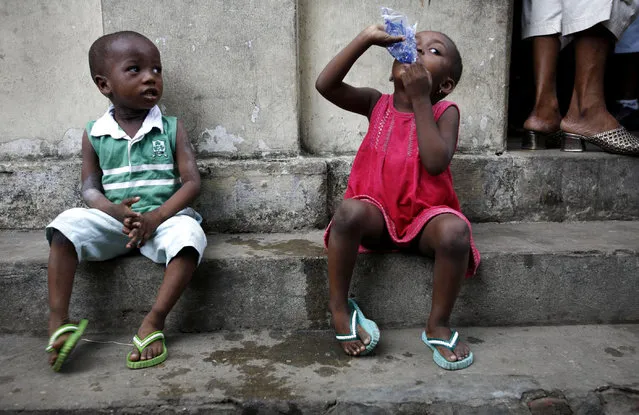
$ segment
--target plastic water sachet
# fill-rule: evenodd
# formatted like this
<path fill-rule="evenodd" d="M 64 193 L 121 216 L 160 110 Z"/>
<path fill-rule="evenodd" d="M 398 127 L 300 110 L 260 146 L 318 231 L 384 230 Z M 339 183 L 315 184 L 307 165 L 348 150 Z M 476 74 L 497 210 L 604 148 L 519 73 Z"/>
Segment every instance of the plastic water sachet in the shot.
<path fill-rule="evenodd" d="M 382 7 L 381 12 L 385 27 L 385 31 L 390 35 L 395 36 L 404 36 L 405 40 L 388 46 L 387 49 L 393 57 L 402 63 L 414 63 L 417 58 L 417 52 L 415 35 L 417 23 L 412 26 L 408 25 L 408 19 L 406 16 L 394 11 L 390 8 Z"/>

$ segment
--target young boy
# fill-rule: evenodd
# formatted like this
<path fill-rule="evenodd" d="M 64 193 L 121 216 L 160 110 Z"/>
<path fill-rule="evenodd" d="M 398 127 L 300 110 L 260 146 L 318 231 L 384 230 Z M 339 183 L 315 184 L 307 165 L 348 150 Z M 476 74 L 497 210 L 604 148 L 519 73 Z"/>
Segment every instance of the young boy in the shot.
<path fill-rule="evenodd" d="M 68 324 L 68 310 L 74 276 L 79 261 L 104 261 L 137 249 L 154 262 L 166 264 L 166 271 L 154 305 L 142 322 L 133 340 L 135 347 L 127 356 L 127 367 L 134 369 L 154 366 L 166 360 L 167 354 L 162 331 L 166 317 L 191 279 L 206 246 L 206 237 L 200 226 L 201 216 L 188 206 L 200 192 L 200 178 L 192 149 L 183 126 L 175 117 L 163 117 L 157 105 L 163 93 L 162 67 L 159 51 L 151 41 L 139 33 L 127 31 L 106 35 L 95 41 L 89 50 L 89 65 L 92 78 L 99 90 L 113 104 L 101 118 L 88 124 L 82 139 L 82 197 L 90 209 L 77 208 L 64 211 L 45 230 L 50 246 L 48 281 L 50 314 L 48 327 L 50 338 L 47 350 L 50 354 L 49 362 L 57 372 L 86 327 L 87 321 L 82 319 L 79 324 Z"/>

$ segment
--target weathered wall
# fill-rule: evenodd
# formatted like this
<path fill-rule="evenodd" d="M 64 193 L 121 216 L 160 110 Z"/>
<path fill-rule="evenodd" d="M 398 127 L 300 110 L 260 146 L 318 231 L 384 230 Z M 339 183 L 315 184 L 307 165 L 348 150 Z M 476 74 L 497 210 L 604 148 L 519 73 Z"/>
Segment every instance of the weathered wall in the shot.
<path fill-rule="evenodd" d="M 0 109 L 0 158 L 49 155 L 54 156 L 76 154 L 79 148 L 81 132 L 72 128 L 82 128 L 88 120 L 104 111 L 107 102 L 94 87 L 89 74 L 87 54 L 91 41 L 103 34 L 100 0 L 69 0 L 52 2 L 37 0 L 2 0 L 0 4 Z"/>
<path fill-rule="evenodd" d="M 127 29 L 139 31 L 155 42 L 161 51 L 165 73 L 165 92 L 161 105 L 162 109 L 183 119 L 200 156 L 252 157 L 295 156 L 302 150 L 315 155 L 354 153 L 367 127 L 366 120 L 333 107 L 314 91 L 314 82 L 322 67 L 366 25 L 380 21 L 378 5 L 363 0 L 341 1 L 280 0 L 264 1 L 198 0 L 68 0 L 53 2 L 34 0 L 3 0 L 0 6 L 0 159 L 76 156 L 79 151 L 81 130 L 87 121 L 101 115 L 108 104 L 90 81 L 86 54 L 92 42 L 102 34 Z M 505 131 L 507 58 L 510 35 L 511 1 L 472 1 L 414 0 L 401 2 L 394 0 L 385 3 L 403 11 L 420 22 L 418 28 L 442 30 L 455 39 L 463 55 L 465 68 L 461 84 L 451 97 L 461 105 L 462 115 L 460 150 L 465 152 L 492 153 L 502 151 Z M 370 85 L 390 92 L 388 78 L 392 58 L 382 48 L 373 48 L 356 64 L 347 80 L 359 85 Z"/>
<path fill-rule="evenodd" d="M 456 42 L 464 61 L 464 71 L 460 84 L 449 98 L 459 103 L 462 117 L 459 149 L 464 152 L 497 153 L 504 150 L 507 117 L 506 104 L 512 2 L 499 0 L 478 1 L 472 0 L 445 1 L 441 0 L 412 0 L 408 1 L 388 0 L 383 5 L 405 12 L 411 19 L 418 21 L 418 30 L 435 30 L 445 32 Z M 301 97 L 302 111 L 301 128 L 304 145 L 309 152 L 317 154 L 335 154 L 356 151 L 369 125 L 364 117 L 345 112 L 324 100 L 315 90 L 314 83 L 319 73 L 329 60 L 365 27 L 381 20 L 378 4 L 363 0 L 340 1 L 336 0 L 299 0 Z M 357 86 L 370 86 L 388 93 L 392 93 L 392 84 L 388 81 L 393 58 L 383 48 L 373 47 L 357 62 L 345 80 Z"/>
<path fill-rule="evenodd" d="M 103 0 L 103 6 L 105 33 L 123 30 L 135 30 L 144 34 L 156 43 L 161 53 L 164 67 L 165 88 L 163 104 L 167 112 L 183 119 L 201 155 L 256 156 L 267 154 L 296 154 L 298 150 L 296 46 L 296 5 L 294 0 L 248 1 L 213 0 Z"/>

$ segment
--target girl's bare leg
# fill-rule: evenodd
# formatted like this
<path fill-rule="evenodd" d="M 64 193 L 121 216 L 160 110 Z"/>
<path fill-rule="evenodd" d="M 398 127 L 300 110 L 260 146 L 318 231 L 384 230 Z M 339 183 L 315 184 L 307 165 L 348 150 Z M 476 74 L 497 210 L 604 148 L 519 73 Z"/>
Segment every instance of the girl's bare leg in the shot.
<path fill-rule="evenodd" d="M 426 327 L 426 333 L 429 338 L 439 338 L 448 340 L 451 335 L 449 320 L 463 280 L 468 267 L 470 251 L 470 231 L 465 221 L 452 214 L 443 214 L 435 217 L 427 223 L 423 230 L 418 243 L 419 252 L 429 256 L 434 256 L 435 261 L 434 268 L 433 289 L 431 310 Z M 470 349 L 465 343 L 459 342 L 453 352 L 444 347 L 438 347 L 439 352 L 449 361 L 461 360 L 470 354 Z"/>
<path fill-rule="evenodd" d="M 369 203 L 353 199 L 348 199 L 343 201 L 333 217 L 328 244 L 329 303 L 329 308 L 331 312 L 334 326 L 336 333 L 345 334 L 350 333 L 350 312 L 347 301 L 350 283 L 360 244 L 368 246 L 375 246 L 380 244 L 386 232 L 384 217 L 377 207 Z M 357 355 L 365 350 L 365 344 L 370 343 L 370 336 L 358 325 L 358 334 L 364 341 L 341 342 L 341 346 L 348 355 Z"/>

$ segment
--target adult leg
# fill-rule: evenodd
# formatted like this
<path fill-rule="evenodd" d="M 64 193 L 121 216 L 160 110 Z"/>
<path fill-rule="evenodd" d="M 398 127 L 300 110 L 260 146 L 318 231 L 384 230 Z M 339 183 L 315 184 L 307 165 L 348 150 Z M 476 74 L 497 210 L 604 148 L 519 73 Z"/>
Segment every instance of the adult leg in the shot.
<path fill-rule="evenodd" d="M 63 324 L 68 323 L 69 317 L 69 306 L 75 272 L 77 268 L 78 260 L 75 248 L 71 241 L 64 236 L 60 231 L 54 228 L 51 240 L 48 264 L 48 294 L 50 313 L 49 312 L 48 331 L 50 336 Z M 67 333 L 60 336 L 53 344 L 55 351 L 49 353 L 49 364 L 53 366 L 58 356 L 58 351 L 62 346 L 71 333 Z"/>
<path fill-rule="evenodd" d="M 190 281 L 198 263 L 199 254 L 195 248 L 191 247 L 185 247 L 170 261 L 166 268 L 162 284 L 160 286 L 156 300 L 151 310 L 145 317 L 137 332 L 138 338 L 143 339 L 154 331 L 164 330 L 165 319 L 179 298 Z M 135 347 L 132 351 L 130 359 L 134 361 L 150 359 L 161 354 L 163 349 L 161 340 L 157 340 L 146 347 L 141 354 Z"/>
<path fill-rule="evenodd" d="M 567 132 L 589 136 L 618 128 L 620 123 L 607 111 L 604 94 L 604 77 L 606 60 L 613 44 L 614 38 L 610 32 L 599 24 L 589 29 L 575 34 L 575 51 L 576 67 L 574 88 L 568 112 L 561 122 L 561 129 Z"/>
<path fill-rule="evenodd" d="M 354 199 L 348 199 L 343 201 L 334 216 L 331 225 L 328 243 L 329 308 L 332 315 L 333 325 L 336 332 L 341 334 L 350 332 L 350 312 L 347 301 L 350 284 L 360 244 L 372 247 L 382 244 L 387 233 L 383 215 L 377 207 L 369 203 Z M 365 344 L 370 343 L 370 336 L 358 325 L 357 329 L 359 336 L 364 341 L 341 342 L 341 346 L 348 355 L 358 355 L 365 350 Z"/>
<path fill-rule="evenodd" d="M 533 56 L 535 91 L 535 103 L 532 111 L 524 124 L 524 129 L 545 133 L 551 133 L 556 132 L 559 128 L 561 117 L 557 96 L 556 81 L 556 74 L 557 62 L 560 49 L 560 43 L 558 35 L 537 36 L 533 38 Z"/>
<path fill-rule="evenodd" d="M 435 261 L 434 266 L 433 289 L 431 310 L 426 327 L 426 334 L 430 338 L 450 339 L 451 331 L 449 327 L 449 319 L 468 266 L 470 251 L 470 230 L 465 221 L 452 214 L 443 214 L 435 217 L 426 224 L 418 241 L 418 249 L 420 253 L 430 256 L 434 256 Z M 439 345 L 438 349 L 444 358 L 450 361 L 461 360 L 469 355 L 470 349 L 465 343 L 459 342 L 453 352 L 446 348 Z"/>

